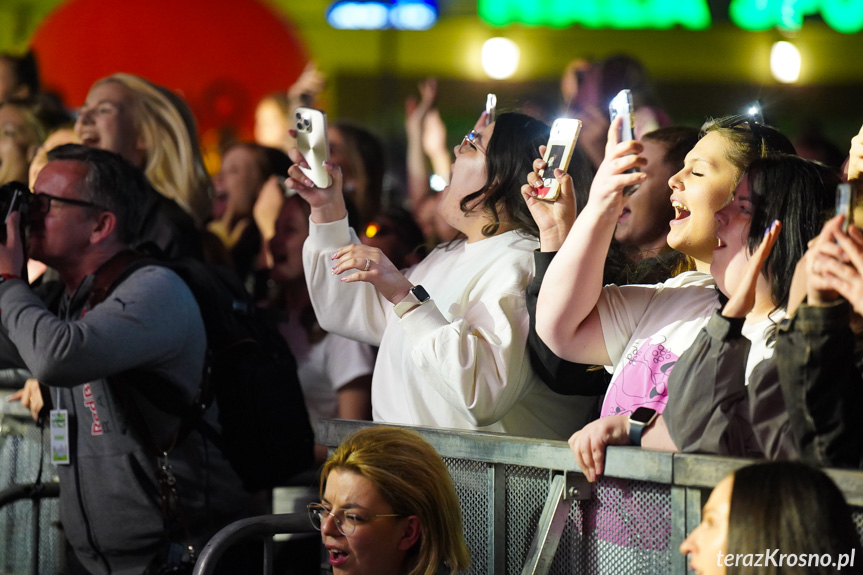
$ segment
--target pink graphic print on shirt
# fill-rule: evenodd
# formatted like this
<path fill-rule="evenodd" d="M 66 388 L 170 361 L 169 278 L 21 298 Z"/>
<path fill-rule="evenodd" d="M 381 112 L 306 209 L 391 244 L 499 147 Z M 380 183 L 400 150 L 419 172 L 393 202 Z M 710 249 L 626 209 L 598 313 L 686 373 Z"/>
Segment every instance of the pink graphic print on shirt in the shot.
<path fill-rule="evenodd" d="M 603 403 L 601 415 L 603 417 L 620 414 L 629 414 L 639 407 L 649 407 L 661 413 L 667 402 L 667 385 L 668 377 L 679 356 L 665 347 L 665 337 L 660 337 L 655 341 L 644 341 L 640 348 L 632 347 L 628 353 L 617 377 L 610 385 Z"/>

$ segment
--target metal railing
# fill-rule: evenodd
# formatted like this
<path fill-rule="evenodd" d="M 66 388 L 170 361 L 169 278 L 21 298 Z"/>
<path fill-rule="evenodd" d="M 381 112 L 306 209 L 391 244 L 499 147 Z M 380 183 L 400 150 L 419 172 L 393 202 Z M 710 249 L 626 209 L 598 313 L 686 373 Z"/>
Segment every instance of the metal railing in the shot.
<path fill-rule="evenodd" d="M 0 573 L 38 575 L 43 572 L 49 575 L 57 572 L 60 562 L 61 545 L 59 532 L 55 525 L 58 519 L 59 508 L 56 500 L 59 494 L 59 485 L 56 480 L 54 467 L 48 462 L 47 436 L 34 422 L 29 411 L 16 403 L 8 403 L 4 400 L 12 391 L 0 388 Z M 5 372 L 0 371 L 0 381 Z"/>
<path fill-rule="evenodd" d="M 500 434 L 412 427 L 439 452 L 449 469 L 462 507 L 465 537 L 471 552 L 470 574 L 482 575 L 631 573 L 684 575 L 687 571 L 685 559 L 677 550 L 684 537 L 700 522 L 702 505 L 709 490 L 728 474 L 752 460 L 653 452 L 627 447 L 608 448 L 605 475 L 592 485 L 584 480 L 565 442 L 513 437 Z M 273 534 L 313 531 L 305 514 L 259 516 L 228 525 L 209 541 L 196 563 L 194 575 L 210 575 L 226 548 L 251 538 L 263 541 L 264 573 L 273 573 Z M 852 506 L 858 530 L 863 532 L 863 471 L 827 470 Z M 319 441 L 330 447 L 336 447 L 345 437 L 372 423 L 341 420 L 324 420 L 319 423 Z"/>
<path fill-rule="evenodd" d="M 230 524 L 214 535 L 202 550 L 193 570 L 193 575 L 211 575 L 215 570 L 219 560 L 226 550 L 235 544 L 257 538 L 262 543 L 263 563 L 263 572 L 270 575 L 273 571 L 274 555 L 274 548 L 273 535 L 287 533 L 302 533 L 315 532 L 306 513 L 296 513 L 293 514 L 269 515 L 240 520 Z"/>
<path fill-rule="evenodd" d="M 471 573 L 487 575 L 604 573 L 687 574 L 686 558 L 677 551 L 685 536 L 701 522 L 701 509 L 708 493 L 723 477 L 753 460 L 655 452 L 629 447 L 610 447 L 607 453 L 605 475 L 592 485 L 586 482 L 565 442 L 512 437 L 498 434 L 412 427 L 440 453 L 449 468 L 462 505 L 465 534 L 472 556 Z M 863 471 L 827 470 L 852 506 L 863 506 Z M 347 436 L 370 423 L 340 420 L 324 420 L 319 424 L 320 442 L 333 448 Z M 860 531 L 863 513 L 855 509 L 855 520 Z"/>

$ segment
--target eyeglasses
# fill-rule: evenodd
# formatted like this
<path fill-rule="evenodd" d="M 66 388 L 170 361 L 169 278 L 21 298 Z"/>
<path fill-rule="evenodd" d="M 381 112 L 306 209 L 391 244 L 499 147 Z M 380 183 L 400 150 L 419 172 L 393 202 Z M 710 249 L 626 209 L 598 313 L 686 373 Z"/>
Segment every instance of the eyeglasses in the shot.
<path fill-rule="evenodd" d="M 486 151 L 481 147 L 479 145 L 478 141 L 479 135 L 476 130 L 471 130 L 464 138 L 458 149 L 458 154 L 463 154 L 469 149 L 477 150 L 486 155 Z"/>
<path fill-rule="evenodd" d="M 334 513 L 329 509 L 321 504 L 314 503 L 307 506 L 311 522 L 314 528 L 318 530 L 322 530 L 322 526 L 325 516 L 333 518 L 336 524 L 337 529 L 344 535 L 348 537 L 352 535 L 355 531 L 357 526 L 368 522 L 375 518 L 382 517 L 400 517 L 403 515 L 397 514 L 385 514 L 367 515 L 341 510 Z"/>
<path fill-rule="evenodd" d="M 93 208 L 107 212 L 106 208 L 94 203 L 82 200 L 60 197 L 44 193 L 36 193 L 31 196 L 30 201 L 30 208 L 43 215 L 47 215 L 50 210 L 52 201 L 63 203 L 76 206 Z"/>

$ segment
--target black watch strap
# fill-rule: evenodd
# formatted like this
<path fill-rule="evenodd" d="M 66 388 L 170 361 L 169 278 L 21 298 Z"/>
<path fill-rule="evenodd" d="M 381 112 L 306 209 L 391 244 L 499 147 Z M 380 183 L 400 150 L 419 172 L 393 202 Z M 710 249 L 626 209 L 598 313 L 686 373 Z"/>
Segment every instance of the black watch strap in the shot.
<path fill-rule="evenodd" d="M 658 413 L 653 409 L 644 407 L 640 407 L 630 415 L 629 422 L 630 431 L 629 432 L 630 444 L 641 447 L 643 432 L 658 418 Z"/>

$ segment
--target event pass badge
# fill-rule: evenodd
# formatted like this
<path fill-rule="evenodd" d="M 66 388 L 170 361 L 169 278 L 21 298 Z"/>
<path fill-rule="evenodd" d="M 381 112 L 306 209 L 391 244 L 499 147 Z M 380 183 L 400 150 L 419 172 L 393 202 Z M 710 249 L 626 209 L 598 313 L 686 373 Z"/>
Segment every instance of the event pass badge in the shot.
<path fill-rule="evenodd" d="M 49 418 L 50 424 L 50 435 L 51 461 L 56 465 L 66 465 L 70 463 L 69 454 L 68 412 L 64 409 L 50 410 Z"/>

